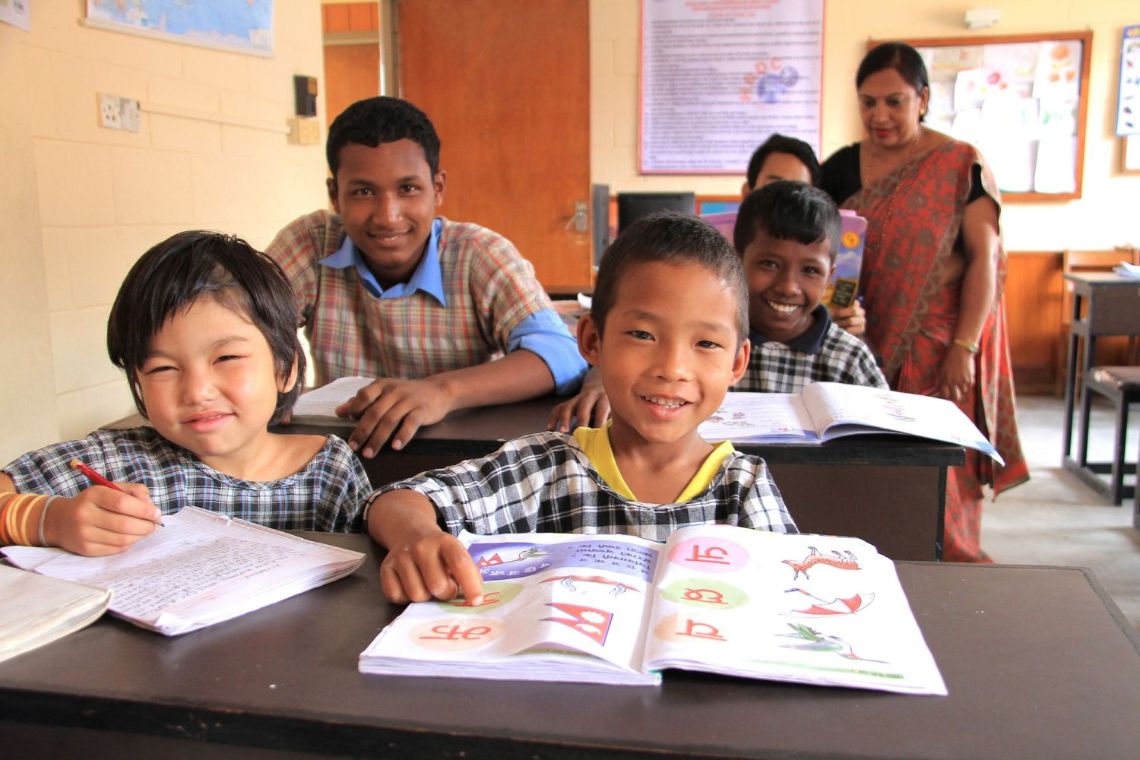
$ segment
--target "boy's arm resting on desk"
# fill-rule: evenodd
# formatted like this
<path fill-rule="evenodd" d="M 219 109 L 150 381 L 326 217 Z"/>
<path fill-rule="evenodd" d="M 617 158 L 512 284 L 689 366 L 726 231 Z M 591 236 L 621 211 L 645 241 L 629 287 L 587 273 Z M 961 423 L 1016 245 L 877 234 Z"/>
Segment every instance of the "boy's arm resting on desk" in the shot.
<path fill-rule="evenodd" d="M 451 411 L 472 407 L 511 403 L 548 394 L 555 388 L 554 379 L 546 363 L 538 355 L 526 350 L 519 350 L 493 361 L 416 380 L 394 379 L 379 379 L 357 392 L 356 396 L 336 409 L 336 414 L 359 420 L 347 443 L 366 458 L 373 457 L 390 437 L 394 449 L 403 448 L 421 426 L 438 422 Z"/>
<path fill-rule="evenodd" d="M 410 489 L 383 492 L 369 505 L 367 522 L 369 535 L 388 550 L 380 569 L 381 589 L 388 599 L 396 603 L 437 599 L 453 599 L 459 591 L 473 605 L 480 604 L 482 596 L 481 577 L 466 548 L 456 537 L 442 530 L 436 521 L 435 508 L 426 496 Z"/>

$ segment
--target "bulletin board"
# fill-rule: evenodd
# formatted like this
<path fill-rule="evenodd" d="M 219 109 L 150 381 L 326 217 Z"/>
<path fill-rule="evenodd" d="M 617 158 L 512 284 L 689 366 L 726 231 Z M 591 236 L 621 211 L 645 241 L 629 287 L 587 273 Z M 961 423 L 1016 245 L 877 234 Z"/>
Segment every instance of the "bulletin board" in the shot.
<path fill-rule="evenodd" d="M 1035 34 L 903 40 L 921 53 L 930 77 L 931 97 L 924 125 L 977 146 L 991 167 L 1005 201 L 1055 201 L 1081 198 L 1092 37 L 1092 31 Z"/>

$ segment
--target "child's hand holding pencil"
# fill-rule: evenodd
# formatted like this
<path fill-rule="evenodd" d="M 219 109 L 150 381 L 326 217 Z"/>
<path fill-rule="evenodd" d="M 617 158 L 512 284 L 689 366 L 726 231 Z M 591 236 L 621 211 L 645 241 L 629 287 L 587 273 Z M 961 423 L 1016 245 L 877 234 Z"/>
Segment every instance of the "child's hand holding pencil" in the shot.
<path fill-rule="evenodd" d="M 94 487 L 86 488 L 73 498 L 60 498 L 55 501 L 45 521 L 44 532 L 48 544 L 57 546 L 74 553 L 89 556 L 102 556 L 121 552 L 155 530 L 161 523 L 161 512 L 151 501 L 147 488 L 140 484 L 114 483 L 80 461 L 72 460 L 71 465 L 93 483 Z"/>

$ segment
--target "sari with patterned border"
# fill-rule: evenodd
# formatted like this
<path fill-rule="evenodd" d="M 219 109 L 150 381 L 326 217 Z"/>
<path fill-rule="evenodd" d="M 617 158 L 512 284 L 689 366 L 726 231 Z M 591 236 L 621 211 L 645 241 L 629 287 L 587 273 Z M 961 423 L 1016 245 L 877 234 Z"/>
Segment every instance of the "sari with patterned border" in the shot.
<path fill-rule="evenodd" d="M 942 284 L 943 274 L 959 239 L 975 166 L 980 166 L 983 188 L 1000 209 L 1000 192 L 980 153 L 968 143 L 950 141 L 905 161 L 899 168 L 857 192 L 842 204 L 868 219 L 860 288 L 864 294 L 868 341 L 883 359 L 885 377 L 893 390 L 934 396 L 939 386 L 941 364 L 955 336 L 962 280 Z M 995 297 L 977 345 L 974 388 L 957 404 L 990 440 L 1006 462 L 1003 466 L 969 448 L 965 465 L 948 469 L 943 559 L 950 561 L 988 561 L 980 546 L 983 484 L 992 486 L 995 495 L 1028 479 L 1028 470 L 1018 438 L 1012 370 L 1007 339 L 1003 294 L 1007 261 L 999 240 Z"/>

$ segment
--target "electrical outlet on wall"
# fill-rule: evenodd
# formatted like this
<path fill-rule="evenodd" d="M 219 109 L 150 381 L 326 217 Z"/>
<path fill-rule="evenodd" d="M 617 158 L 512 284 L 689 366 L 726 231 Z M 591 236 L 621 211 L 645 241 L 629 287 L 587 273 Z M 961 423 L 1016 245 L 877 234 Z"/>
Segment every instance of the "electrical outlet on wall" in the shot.
<path fill-rule="evenodd" d="M 140 131 L 140 113 L 139 100 L 123 97 L 120 100 L 120 107 L 119 111 L 121 128 L 124 130 L 136 133 Z"/>
<path fill-rule="evenodd" d="M 105 128 L 116 129 L 122 128 L 120 98 L 116 96 L 100 93 L 98 97 L 99 115 L 100 125 Z"/>

